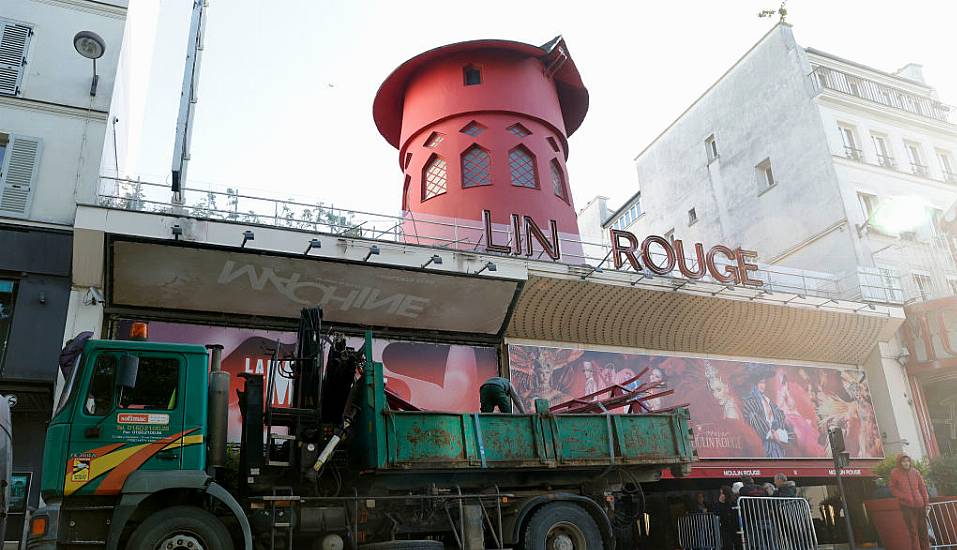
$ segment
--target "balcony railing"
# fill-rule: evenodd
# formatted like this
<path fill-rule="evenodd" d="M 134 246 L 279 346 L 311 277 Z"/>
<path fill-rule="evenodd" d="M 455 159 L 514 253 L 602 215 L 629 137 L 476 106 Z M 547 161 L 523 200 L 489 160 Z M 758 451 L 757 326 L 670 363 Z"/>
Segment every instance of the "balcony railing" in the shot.
<path fill-rule="evenodd" d="M 928 166 L 921 164 L 911 162 L 911 170 L 913 174 L 923 177 L 927 177 L 929 172 L 928 170 Z"/>
<path fill-rule="evenodd" d="M 848 146 L 844 147 L 845 152 L 845 156 L 849 159 L 859 162 L 864 162 L 863 152 L 861 149 Z"/>
<path fill-rule="evenodd" d="M 827 67 L 812 64 L 812 82 L 815 86 L 836 91 L 899 110 L 944 122 L 950 123 L 949 119 L 954 108 L 931 97 L 918 95 L 899 88 L 889 86 Z"/>
<path fill-rule="evenodd" d="M 879 165 L 886 168 L 895 169 L 896 167 L 896 163 L 893 157 L 885 155 L 878 154 L 877 157 Z"/>
<path fill-rule="evenodd" d="M 236 189 L 219 190 L 188 188 L 183 190 L 183 205 L 171 203 L 169 185 L 103 176 L 98 195 L 98 205 L 103 207 L 245 224 L 274 226 L 308 232 L 331 234 L 405 244 L 416 244 L 465 251 L 486 253 L 484 228 L 480 221 L 433 217 L 405 212 L 398 216 L 338 208 L 321 202 L 299 199 L 280 200 L 241 193 Z M 840 275 L 760 264 L 759 270 L 751 275 L 765 283 L 761 290 L 836 300 L 860 299 L 862 295 L 858 283 Z M 580 241 L 576 235 L 561 234 L 562 262 L 586 274 L 598 271 L 613 271 L 609 244 Z M 874 289 L 863 297 L 873 301 L 899 303 L 890 298 L 901 285 L 881 279 L 867 283 Z M 493 226 L 493 241 L 500 244 L 511 243 L 513 238 L 511 224 Z M 669 275 L 676 288 L 686 283 L 677 268 Z M 549 261 L 545 254 L 538 254 L 530 259 Z M 687 263 L 693 271 L 698 267 L 692 257 Z M 701 282 L 718 284 L 707 278 Z M 880 296 L 876 300 L 867 296 Z M 629 271 L 632 275 L 643 276 Z"/>

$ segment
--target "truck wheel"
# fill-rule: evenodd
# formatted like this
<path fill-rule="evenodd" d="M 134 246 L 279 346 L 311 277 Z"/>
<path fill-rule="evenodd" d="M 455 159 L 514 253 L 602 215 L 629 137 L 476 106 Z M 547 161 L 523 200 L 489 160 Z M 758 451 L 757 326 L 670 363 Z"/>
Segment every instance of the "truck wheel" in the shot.
<path fill-rule="evenodd" d="M 555 502 L 544 506 L 535 512 L 527 523 L 524 536 L 524 550 L 601 550 L 603 546 L 602 536 L 596 523 L 589 513 L 579 506 L 568 502 Z"/>
<path fill-rule="evenodd" d="M 216 516 L 200 508 L 189 506 L 175 506 L 160 511 L 148 517 L 133 533 L 126 548 L 140 550 L 171 550 L 178 549 L 201 550 L 233 550 L 234 546 L 228 530 Z"/>
<path fill-rule="evenodd" d="M 360 545 L 358 550 L 444 550 L 444 545 L 441 541 L 429 540 L 394 540 L 389 541 Z"/>

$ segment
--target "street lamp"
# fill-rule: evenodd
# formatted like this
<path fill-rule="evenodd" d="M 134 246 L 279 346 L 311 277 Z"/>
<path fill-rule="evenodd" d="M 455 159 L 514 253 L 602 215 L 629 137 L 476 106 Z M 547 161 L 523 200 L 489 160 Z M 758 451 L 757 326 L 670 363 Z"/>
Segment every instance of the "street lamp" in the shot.
<path fill-rule="evenodd" d="M 90 97 L 95 96 L 98 82 L 98 75 L 96 69 L 96 60 L 105 54 L 105 42 L 100 36 L 91 31 L 80 31 L 73 37 L 73 43 L 76 50 L 80 55 L 93 61 L 93 78 L 90 91 Z"/>

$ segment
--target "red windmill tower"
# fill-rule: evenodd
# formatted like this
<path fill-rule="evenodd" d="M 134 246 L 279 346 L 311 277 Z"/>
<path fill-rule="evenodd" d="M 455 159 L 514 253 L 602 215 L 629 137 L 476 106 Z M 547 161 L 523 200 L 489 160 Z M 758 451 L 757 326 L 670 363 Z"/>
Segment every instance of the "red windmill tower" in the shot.
<path fill-rule="evenodd" d="M 382 136 L 399 151 L 399 163 L 404 175 L 402 207 L 406 215 L 405 240 L 425 244 L 463 243 L 468 247 L 490 244 L 485 232 L 468 228 L 483 228 L 483 211 L 488 211 L 495 230 L 490 239 L 503 251 L 531 254 L 521 242 L 531 243 L 526 219 L 541 227 L 545 236 L 557 229 L 566 254 L 576 247 L 579 233 L 565 164 L 568 154 L 567 139 L 582 123 L 588 108 L 588 93 L 561 36 L 540 47 L 508 40 L 477 40 L 443 46 L 418 55 L 399 66 L 381 85 L 374 102 L 374 119 Z"/>

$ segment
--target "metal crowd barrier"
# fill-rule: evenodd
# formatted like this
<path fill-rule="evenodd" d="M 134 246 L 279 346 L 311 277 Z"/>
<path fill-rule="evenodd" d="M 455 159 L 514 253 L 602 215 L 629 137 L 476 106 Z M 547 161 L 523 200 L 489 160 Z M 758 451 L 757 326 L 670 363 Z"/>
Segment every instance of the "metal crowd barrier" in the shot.
<path fill-rule="evenodd" d="M 810 509 L 807 501 L 802 498 L 756 497 L 740 497 L 737 502 L 743 545 L 746 550 L 816 550 L 818 546 Z"/>
<path fill-rule="evenodd" d="M 685 550 L 722 550 L 720 519 L 717 515 L 709 513 L 692 513 L 678 519 L 678 537 L 681 548 Z"/>
<path fill-rule="evenodd" d="M 931 533 L 931 549 L 952 549 L 957 548 L 957 500 L 952 500 L 948 501 L 931 503 L 928 521 Z"/>

